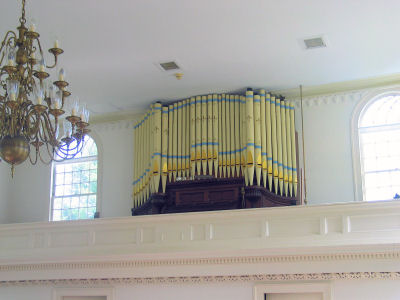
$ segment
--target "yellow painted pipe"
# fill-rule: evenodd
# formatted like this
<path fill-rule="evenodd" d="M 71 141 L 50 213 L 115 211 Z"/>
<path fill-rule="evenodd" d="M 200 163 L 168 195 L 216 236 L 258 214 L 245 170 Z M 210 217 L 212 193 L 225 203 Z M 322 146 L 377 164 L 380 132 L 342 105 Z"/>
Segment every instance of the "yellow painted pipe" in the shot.
<path fill-rule="evenodd" d="M 278 180 L 279 176 L 278 169 L 278 150 L 277 131 L 276 110 L 276 100 L 275 96 L 271 96 L 271 104 L 270 108 L 271 116 L 272 140 L 272 147 L 273 169 L 273 178 L 275 193 L 278 194 Z"/>
<path fill-rule="evenodd" d="M 268 182 L 268 186 L 270 191 L 272 191 L 273 173 L 273 160 L 272 139 L 272 129 L 271 108 L 271 96 L 268 92 L 268 94 L 266 94 L 266 103 L 265 101 L 266 109 L 266 130 L 267 152 L 267 164 Z"/>
<path fill-rule="evenodd" d="M 213 144 L 212 146 L 213 138 L 213 113 L 212 108 L 213 110 L 213 105 L 212 101 L 213 97 L 210 93 L 207 97 L 207 161 L 208 169 L 206 173 L 206 174 L 211 175 L 212 175 L 213 160 Z"/>
<path fill-rule="evenodd" d="M 218 149 L 218 177 L 223 177 L 223 141 L 222 126 L 223 128 L 222 121 L 222 95 L 218 95 L 218 138 L 219 142 Z"/>
<path fill-rule="evenodd" d="M 260 90 L 260 120 L 261 148 L 261 157 L 262 171 L 263 185 L 265 189 L 267 185 L 267 175 L 268 171 L 267 164 L 267 156 L 266 125 L 266 117 L 265 98 L 266 100 L 265 94 L 265 90 L 261 89 L 263 90 Z"/>
<path fill-rule="evenodd" d="M 241 131 L 242 145 L 241 158 L 242 172 L 242 176 L 244 176 L 245 180 L 245 185 L 248 186 L 249 184 L 247 168 L 246 162 L 247 148 L 247 131 L 246 110 L 246 98 L 245 96 L 241 96 Z"/>
<path fill-rule="evenodd" d="M 168 158 L 167 160 L 168 152 L 169 131 L 168 124 L 168 106 L 163 106 L 162 109 L 162 148 L 161 155 L 162 153 L 161 163 L 162 167 L 161 168 L 162 192 L 165 193 L 166 191 L 166 184 L 168 176 Z"/>
<path fill-rule="evenodd" d="M 227 143 L 226 124 L 226 95 L 222 93 L 222 107 L 221 105 L 222 111 L 222 116 L 221 121 L 222 125 L 222 129 L 221 133 L 222 137 L 222 177 L 226 178 L 227 170 L 227 154 L 226 156 L 227 148 Z"/>
<path fill-rule="evenodd" d="M 295 116 L 294 111 L 294 105 L 292 102 L 290 105 L 290 116 L 291 136 L 292 155 L 292 159 L 293 179 L 294 184 L 293 188 L 295 197 L 297 197 L 297 188 L 298 184 L 297 173 L 297 164 L 296 151 L 295 132 L 295 124 L 294 120 Z"/>
<path fill-rule="evenodd" d="M 158 193 L 159 189 L 160 180 L 161 174 L 161 152 L 162 126 L 162 122 L 161 118 L 162 112 L 162 107 L 161 103 L 156 103 L 154 106 L 154 140 L 153 147 L 154 147 L 153 151 L 154 155 L 153 162 L 153 188 L 155 193 Z"/>
<path fill-rule="evenodd" d="M 217 94 L 213 94 L 212 103 L 213 115 L 212 113 L 213 140 L 212 139 L 213 147 L 213 165 L 214 173 L 211 173 L 216 177 L 217 177 L 218 169 L 218 160 L 219 142 L 219 138 L 218 134 L 219 130 L 218 123 L 218 96 Z"/>
<path fill-rule="evenodd" d="M 278 156 L 278 173 L 279 191 L 280 195 L 283 195 L 283 167 L 282 154 L 283 156 L 282 147 L 282 135 L 281 110 L 281 106 L 280 102 L 281 102 L 280 98 L 276 98 L 276 114 L 277 132 L 277 136 Z"/>
<path fill-rule="evenodd" d="M 288 183 L 289 187 L 288 188 L 289 192 L 289 196 L 292 197 L 293 195 L 293 173 L 292 166 L 293 168 L 292 159 L 292 153 L 291 136 L 290 115 L 290 103 L 287 103 L 286 108 L 286 119 L 285 117 L 286 122 L 287 152 L 287 161 L 288 179 Z"/>
<path fill-rule="evenodd" d="M 229 126 L 230 130 L 229 134 L 230 138 L 230 175 L 231 177 L 235 177 L 235 168 L 236 162 L 235 145 L 235 95 L 230 95 L 229 110 L 230 110 L 229 114 L 230 118 L 230 124 Z"/>
<path fill-rule="evenodd" d="M 235 153 L 235 171 L 236 175 L 235 176 L 239 177 L 240 175 L 241 161 L 241 155 L 240 148 L 241 150 L 240 131 L 241 124 L 240 121 L 240 97 L 239 95 L 235 95 L 235 101 L 234 116 L 235 114 L 234 121 L 234 127 L 235 145 L 234 149 Z"/>
<path fill-rule="evenodd" d="M 173 179 L 176 180 L 177 174 L 177 165 L 178 159 L 177 161 L 178 149 L 178 102 L 174 103 L 174 110 L 173 115 L 174 113 L 173 128 L 173 145 L 172 143 L 173 148 L 172 155 L 173 155 L 172 162 L 172 167 Z"/>
<path fill-rule="evenodd" d="M 174 110 L 174 106 L 173 104 L 168 106 L 169 107 L 168 114 L 168 125 L 169 131 L 168 142 L 168 155 L 167 159 L 168 163 L 168 178 L 171 183 L 173 180 L 173 159 L 172 161 L 173 153 L 173 130 Z"/>
<path fill-rule="evenodd" d="M 200 175 L 201 173 L 201 161 L 202 157 L 201 154 L 202 132 L 202 128 L 201 101 L 201 96 L 196 96 L 196 164 L 197 174 Z"/>
<path fill-rule="evenodd" d="M 281 120 L 282 140 L 282 154 L 283 174 L 283 181 L 284 189 L 283 187 L 284 193 L 287 197 L 288 195 L 288 174 L 287 147 L 287 140 L 286 131 L 287 133 L 286 126 L 286 104 L 284 100 L 282 98 L 281 105 Z"/>
<path fill-rule="evenodd" d="M 257 185 L 260 186 L 261 184 L 262 161 L 261 148 L 261 115 L 260 108 L 261 102 L 260 95 L 255 95 L 253 101 L 253 105 L 254 111 L 253 109 L 254 117 L 254 139 L 255 155 L 256 177 Z"/>
<path fill-rule="evenodd" d="M 247 145 L 246 163 L 249 181 L 249 185 L 253 185 L 254 173 L 254 167 L 255 163 L 254 156 L 255 155 L 254 150 L 255 146 L 254 141 L 254 115 L 253 92 L 249 88 L 246 92 L 246 117 L 247 135 L 246 133 L 247 141 Z"/>
<path fill-rule="evenodd" d="M 195 97 L 191 97 L 190 100 L 190 141 L 191 147 L 190 151 L 191 177 L 194 178 L 196 169 L 196 104 Z"/>

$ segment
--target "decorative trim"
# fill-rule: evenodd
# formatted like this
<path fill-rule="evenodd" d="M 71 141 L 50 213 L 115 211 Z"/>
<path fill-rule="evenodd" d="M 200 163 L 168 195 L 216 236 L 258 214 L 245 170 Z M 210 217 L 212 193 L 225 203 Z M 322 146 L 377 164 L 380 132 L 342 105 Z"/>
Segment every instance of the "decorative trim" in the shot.
<path fill-rule="evenodd" d="M 19 271 L 40 271 L 74 269 L 120 269 L 144 267 L 158 267 L 175 265 L 179 266 L 186 265 L 218 265 L 241 264 L 255 264 L 278 263 L 316 262 L 326 261 L 361 260 L 379 260 L 386 259 L 391 260 L 400 259 L 400 252 L 377 252 L 373 253 L 369 252 L 367 253 L 349 253 L 327 254 L 284 255 L 278 256 L 258 256 L 236 257 L 200 258 L 169 259 L 155 260 L 145 260 L 110 262 L 82 262 L 60 263 L 19 264 L 17 265 L 0 265 L 0 272 Z"/>
<path fill-rule="evenodd" d="M 311 107 L 324 105 L 356 103 L 368 93 L 368 90 L 358 90 L 356 91 L 340 92 L 329 94 L 320 95 L 314 96 L 308 96 L 303 98 L 303 102 L 305 107 Z M 300 108 L 300 97 L 294 97 L 292 98 L 288 98 L 289 101 L 293 102 L 296 108 Z"/>
<path fill-rule="evenodd" d="M 127 278 L 105 278 L 71 279 L 28 280 L 0 281 L 0 286 L 14 286 L 51 285 L 74 286 L 78 285 L 91 286 L 95 286 L 99 285 L 103 286 L 120 284 L 158 284 L 211 283 L 238 282 L 265 282 L 288 281 L 309 281 L 346 280 L 376 279 L 380 280 L 383 279 L 400 280 L 400 272 L 342 272 L 340 273 L 313 273 L 291 274 L 270 274 L 248 275 L 235 275 L 213 276 L 191 276 L 169 277 L 145 277 L 141 278 L 137 277 Z"/>

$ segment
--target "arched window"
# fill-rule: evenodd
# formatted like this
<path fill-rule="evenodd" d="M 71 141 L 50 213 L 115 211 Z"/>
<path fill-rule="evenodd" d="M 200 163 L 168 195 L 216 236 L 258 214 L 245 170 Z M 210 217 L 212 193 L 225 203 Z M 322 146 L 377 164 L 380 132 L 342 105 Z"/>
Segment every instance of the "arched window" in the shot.
<path fill-rule="evenodd" d="M 86 219 L 94 218 L 97 208 L 97 193 L 98 153 L 96 144 L 91 137 L 86 135 L 84 149 L 73 159 L 53 163 L 53 173 L 51 203 L 51 214 L 50 218 L 52 221 Z"/>
<path fill-rule="evenodd" d="M 361 165 L 363 199 L 367 201 L 382 200 L 389 200 L 399 197 L 395 195 L 400 193 L 400 94 L 395 94 L 391 93 L 373 99 L 367 103 L 361 112 L 358 122 L 358 130 Z"/>

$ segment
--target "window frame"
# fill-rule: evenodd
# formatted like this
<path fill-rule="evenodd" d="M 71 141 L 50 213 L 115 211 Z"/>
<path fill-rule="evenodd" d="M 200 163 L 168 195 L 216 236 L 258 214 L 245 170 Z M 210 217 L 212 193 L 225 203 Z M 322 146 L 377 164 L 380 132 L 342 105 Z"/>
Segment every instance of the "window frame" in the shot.
<path fill-rule="evenodd" d="M 101 209 L 100 205 L 101 203 L 100 199 L 101 191 L 99 184 L 101 181 L 100 162 L 101 152 L 100 152 L 98 139 L 94 137 L 92 132 L 88 136 L 92 139 L 96 146 L 97 150 L 97 155 L 95 156 L 82 157 L 70 159 L 59 162 L 52 161 L 51 166 L 51 184 L 50 189 L 49 222 L 71 221 L 86 220 L 92 220 L 90 219 L 63 220 L 53 220 L 53 211 L 55 192 L 54 183 L 55 185 L 56 177 L 55 166 L 58 165 L 74 163 L 93 161 L 97 161 L 97 180 L 96 203 L 96 207 L 95 218 L 100 216 Z M 78 195 L 84 195 L 83 193 Z"/>
<path fill-rule="evenodd" d="M 363 115 L 374 102 L 382 98 L 389 96 L 400 96 L 400 86 L 394 86 L 367 92 L 356 105 L 353 111 L 351 122 L 352 151 L 353 169 L 354 191 L 354 197 L 355 201 L 362 202 L 367 202 L 365 199 L 365 190 L 364 173 L 361 154 L 361 142 L 359 132 L 359 127 L 360 119 Z"/>

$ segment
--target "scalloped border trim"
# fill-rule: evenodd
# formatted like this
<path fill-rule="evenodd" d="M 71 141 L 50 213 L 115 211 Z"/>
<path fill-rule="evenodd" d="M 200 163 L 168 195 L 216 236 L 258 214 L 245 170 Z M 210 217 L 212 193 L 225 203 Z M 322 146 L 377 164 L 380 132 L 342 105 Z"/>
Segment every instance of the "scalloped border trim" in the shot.
<path fill-rule="evenodd" d="M 155 277 L 133 278 L 105 278 L 83 279 L 28 280 L 14 281 L 0 281 L 0 286 L 20 286 L 43 285 L 83 285 L 86 287 L 90 286 L 124 284 L 158 284 L 211 283 L 236 282 L 264 282 L 287 281 L 305 281 L 338 280 L 385 279 L 400 280 L 400 272 L 348 272 L 346 273 L 316 273 L 294 274 L 273 274 L 251 275 L 235 275 L 213 276 L 192 276 L 170 277 Z"/>

